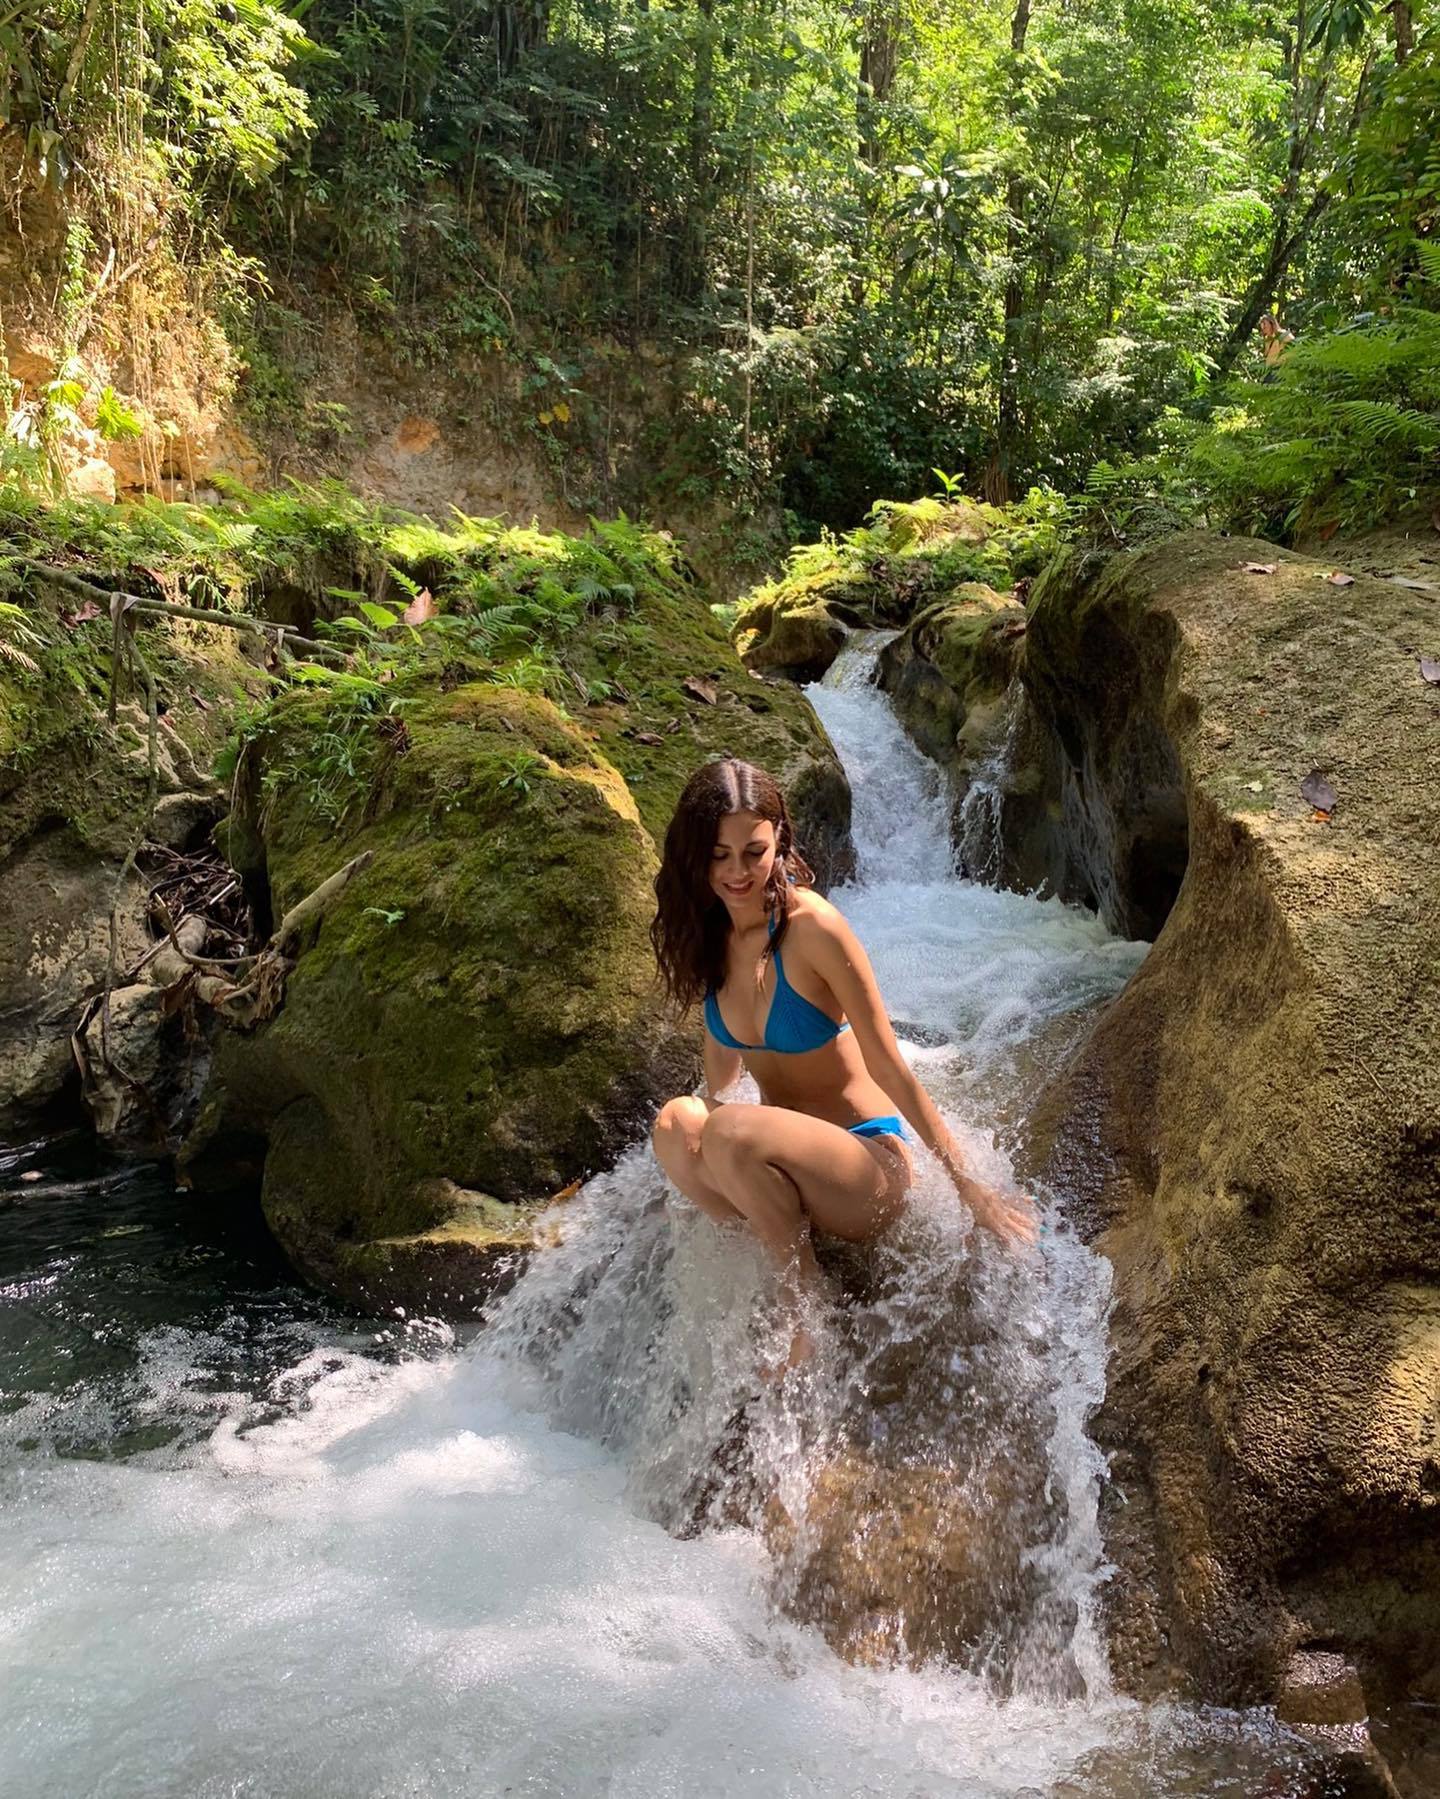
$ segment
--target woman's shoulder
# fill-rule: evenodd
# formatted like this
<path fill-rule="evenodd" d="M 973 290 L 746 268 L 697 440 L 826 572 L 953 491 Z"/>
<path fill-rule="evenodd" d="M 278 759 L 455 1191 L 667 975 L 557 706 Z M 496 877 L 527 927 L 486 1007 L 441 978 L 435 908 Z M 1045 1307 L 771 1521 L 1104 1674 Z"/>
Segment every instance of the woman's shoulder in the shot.
<path fill-rule="evenodd" d="M 808 938 L 835 938 L 845 927 L 843 915 L 835 905 L 813 889 L 797 888 L 791 893 L 789 913 L 789 930 L 795 933 L 798 942 L 802 944 Z"/>

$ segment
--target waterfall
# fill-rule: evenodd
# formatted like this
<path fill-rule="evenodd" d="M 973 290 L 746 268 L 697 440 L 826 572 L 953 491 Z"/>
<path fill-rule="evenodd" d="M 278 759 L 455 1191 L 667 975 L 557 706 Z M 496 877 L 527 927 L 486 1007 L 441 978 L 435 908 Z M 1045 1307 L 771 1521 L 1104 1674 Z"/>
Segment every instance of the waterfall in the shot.
<path fill-rule="evenodd" d="M 971 879 L 990 884 L 999 880 L 1003 858 L 1002 826 L 1006 776 L 1014 764 L 1025 699 L 1018 680 L 1006 692 L 1000 737 L 973 773 L 958 812 L 956 832 L 960 864 Z"/>
<path fill-rule="evenodd" d="M 81 1799 L 499 1799 L 836 1799 L 1125 1799 L 1170 1792 L 1295 1794 L 1310 1753 L 1270 1720 L 1128 1705 L 1110 1694 L 1094 1613 L 1105 1570 L 1096 1514 L 1103 1462 L 1084 1432 L 1104 1372 L 1105 1268 L 1050 1213 L 1042 1254 L 1020 1259 L 978 1236 L 925 1156 L 912 1206 L 886 1242 L 825 1257 L 837 1293 L 815 1362 L 789 1386 L 755 1379 L 767 1327 L 766 1271 L 743 1227 L 716 1227 L 669 1191 L 643 1141 L 557 1213 L 552 1240 L 477 1335 L 428 1319 L 352 1320 L 258 1269 L 252 1255 L 179 1236 L 173 1194 L 137 1179 L 19 1184 L 51 1151 L 28 1145 L 0 1165 L 0 1791 Z M 1084 914 L 956 879 L 938 785 L 869 679 L 873 641 L 852 644 L 812 698 L 853 778 L 859 876 L 836 896 L 870 954 L 904 1049 L 982 1174 L 1004 1177 L 1006 1131 L 1094 1006 L 1121 986 L 1141 955 Z"/>

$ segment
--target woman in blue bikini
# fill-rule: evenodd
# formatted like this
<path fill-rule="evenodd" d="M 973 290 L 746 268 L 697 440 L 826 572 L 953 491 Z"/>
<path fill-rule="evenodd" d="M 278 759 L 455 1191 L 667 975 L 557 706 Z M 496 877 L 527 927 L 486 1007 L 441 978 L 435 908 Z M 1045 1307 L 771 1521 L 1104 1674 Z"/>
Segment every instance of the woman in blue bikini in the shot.
<path fill-rule="evenodd" d="M 899 1052 L 867 956 L 841 913 L 809 887 L 812 875 L 795 846 L 788 810 L 775 781 L 753 765 L 727 758 L 704 765 L 687 783 L 665 838 L 652 939 L 666 990 L 683 1010 L 703 1000 L 705 1095 L 673 1098 L 660 1111 L 652 1134 L 657 1158 L 679 1190 L 716 1221 L 744 1221 L 777 1260 L 797 1300 L 819 1282 L 810 1230 L 860 1242 L 881 1231 L 900 1210 L 914 1175 L 901 1116 L 937 1157 L 978 1222 L 1007 1243 L 1033 1243 L 1038 1228 L 1029 1202 L 1008 1200 L 972 1178 L 939 1113 Z M 754 1076 L 764 1102 L 754 1106 L 723 1103 L 743 1066 Z"/>

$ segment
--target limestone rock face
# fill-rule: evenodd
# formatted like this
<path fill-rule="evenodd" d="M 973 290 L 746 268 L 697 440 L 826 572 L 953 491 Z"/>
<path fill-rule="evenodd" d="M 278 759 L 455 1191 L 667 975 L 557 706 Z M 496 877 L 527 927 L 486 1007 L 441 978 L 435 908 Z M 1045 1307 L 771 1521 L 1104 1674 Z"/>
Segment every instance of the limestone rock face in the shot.
<path fill-rule="evenodd" d="M 85 999 L 103 983 L 109 956 L 109 921 L 121 860 L 97 859 L 72 830 L 59 823 L 29 838 L 4 862 L 0 887 L 0 1130 L 20 1132 L 57 1098 L 75 1073 L 69 1041 Z M 121 893 L 118 911 L 118 967 L 127 967 L 148 947 L 142 879 L 131 875 Z"/>
<path fill-rule="evenodd" d="M 952 801 L 952 835 L 970 874 L 996 875 L 988 864 L 988 844 L 967 842 L 966 802 L 980 772 L 999 760 L 1010 725 L 1009 693 L 1022 653 L 1027 622 L 1024 607 L 982 583 L 964 583 L 945 598 L 925 607 L 880 654 L 879 684 L 891 696 L 898 716 L 915 744 L 943 770 Z M 994 774 L 1014 789 L 1024 785 L 1024 764 Z"/>
<path fill-rule="evenodd" d="M 1275 1697 L 1295 1650 L 1343 1651 L 1382 1694 L 1440 1664 L 1440 694 L 1420 677 L 1416 653 L 1440 650 L 1433 601 L 1385 579 L 1331 585 L 1327 565 L 1240 540 L 1193 533 L 1091 569 L 1073 558 L 1047 576 L 1032 601 L 1024 680 L 1063 767 L 1058 862 L 1121 929 L 1159 931 L 1148 959 L 1044 1096 L 1032 1126 L 1031 1156 L 1115 1267 L 1111 1379 L 1095 1433 L 1112 1458 L 1108 1548 L 1120 1570 L 1107 1590 L 1117 1674 L 1133 1690 L 1175 1687 L 1225 1702 Z M 1335 791 L 1332 816 L 1317 815 L 1300 785 L 1318 767 Z"/>
<path fill-rule="evenodd" d="M 110 959 L 109 922 L 121 867 L 145 817 L 148 783 L 147 719 L 133 698 L 120 703 L 113 726 L 97 698 L 108 675 L 108 621 L 96 621 L 65 634 L 61 653 L 48 636 L 33 669 L 0 664 L 0 1129 L 10 1134 L 32 1128 L 76 1075 L 69 1041 L 88 998 L 102 989 Z M 214 789 L 206 773 L 224 726 L 226 697 L 242 668 L 232 633 L 177 632 L 163 625 L 143 627 L 145 650 L 160 671 L 167 709 L 158 726 L 156 760 L 159 811 L 174 825 L 197 831 L 214 811 Z M 115 969 L 119 978 L 149 947 L 144 879 L 132 873 L 118 893 Z M 39 585 L 25 601 L 43 632 L 70 598 Z"/>

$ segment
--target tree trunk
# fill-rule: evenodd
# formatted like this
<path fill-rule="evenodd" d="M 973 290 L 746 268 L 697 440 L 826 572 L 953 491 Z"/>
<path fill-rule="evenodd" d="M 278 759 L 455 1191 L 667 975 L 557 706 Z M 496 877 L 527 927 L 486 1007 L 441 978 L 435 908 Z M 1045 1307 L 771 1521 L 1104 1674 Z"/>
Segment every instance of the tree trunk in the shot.
<path fill-rule="evenodd" d="M 1024 274 L 1020 264 L 1020 250 L 1024 235 L 1026 188 L 1023 174 L 1017 162 L 1007 185 L 1006 253 L 1009 271 L 1004 292 L 1002 349 L 998 388 L 996 440 L 984 480 L 985 496 L 992 504 L 1005 505 L 1011 497 L 1011 474 L 1019 422 L 1018 367 L 1021 321 L 1025 310 Z M 1017 0 L 1011 31 L 1011 51 L 1017 59 L 1023 54 L 1030 20 L 1030 0 Z M 1012 94 L 1012 112 L 1017 106 L 1020 72 L 1017 66 Z"/>
<path fill-rule="evenodd" d="M 697 40 L 688 150 L 690 188 L 683 230 L 677 288 L 684 299 L 696 299 L 706 290 L 708 250 L 713 184 L 713 129 L 715 40 L 713 24 L 715 0 L 698 0 L 700 28 Z"/>
<path fill-rule="evenodd" d="M 856 122 L 859 157 L 872 168 L 878 167 L 880 158 L 879 130 L 881 109 L 888 101 L 893 90 L 898 61 L 899 19 L 894 0 L 873 0 L 864 15 L 861 31 L 859 72 L 856 95 Z"/>
<path fill-rule="evenodd" d="M 1266 262 L 1253 283 L 1218 355 L 1211 386 L 1218 386 L 1227 379 L 1245 346 L 1269 308 L 1294 256 L 1329 203 L 1330 195 L 1323 190 L 1316 194 L 1292 233 L 1287 215 L 1279 216 Z"/>
<path fill-rule="evenodd" d="M 1393 0 L 1392 11 L 1396 65 L 1402 67 L 1414 48 L 1414 28 L 1412 7 L 1409 0 Z"/>

